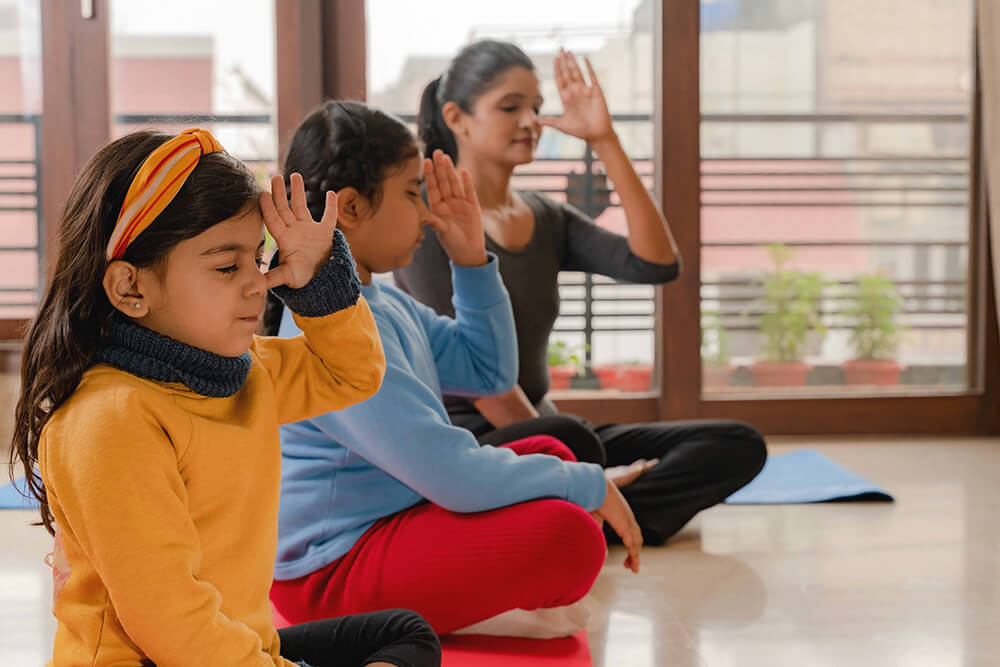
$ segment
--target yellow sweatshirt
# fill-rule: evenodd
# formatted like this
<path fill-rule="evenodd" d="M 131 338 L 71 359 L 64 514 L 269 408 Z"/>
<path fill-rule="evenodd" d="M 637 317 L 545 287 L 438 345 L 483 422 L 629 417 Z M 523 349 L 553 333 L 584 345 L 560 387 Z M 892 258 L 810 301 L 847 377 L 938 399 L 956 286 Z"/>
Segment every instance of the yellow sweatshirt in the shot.
<path fill-rule="evenodd" d="M 40 468 L 56 524 L 54 611 L 58 624 L 51 666 L 191 666 L 293 665 L 279 656 L 279 643 L 268 598 L 275 557 L 281 461 L 278 426 L 340 409 L 368 398 L 379 389 L 384 370 L 384 358 L 376 327 L 367 303 L 361 297 L 356 305 L 324 317 L 295 319 L 305 335 L 293 339 L 257 338 L 250 349 L 252 364 L 243 387 L 231 397 L 213 398 L 196 394 L 183 385 L 146 380 L 104 364 L 88 369 L 74 394 L 52 415 L 40 438 Z"/>

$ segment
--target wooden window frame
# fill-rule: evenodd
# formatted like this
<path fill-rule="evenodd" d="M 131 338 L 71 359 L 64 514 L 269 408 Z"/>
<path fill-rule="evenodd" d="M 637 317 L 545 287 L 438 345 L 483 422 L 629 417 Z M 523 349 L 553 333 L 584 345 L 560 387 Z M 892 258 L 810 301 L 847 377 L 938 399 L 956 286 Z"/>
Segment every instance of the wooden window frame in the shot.
<path fill-rule="evenodd" d="M 656 338 L 659 393 L 617 397 L 590 394 L 565 395 L 556 401 L 562 409 L 584 416 L 596 423 L 706 418 L 730 418 L 750 421 L 766 433 L 806 434 L 891 433 L 986 434 L 1000 433 L 1000 349 L 980 151 L 981 136 L 978 82 L 974 98 L 970 175 L 969 390 L 948 395 L 764 398 L 716 398 L 703 396 L 700 351 L 700 181 L 699 0 L 655 2 L 655 96 L 656 196 L 672 225 L 685 267 L 678 281 L 656 290 L 658 324 Z M 43 226 L 51 247 L 64 201 L 76 172 L 90 155 L 110 138 L 109 51 L 108 0 L 93 0 L 93 17 L 80 16 L 80 3 L 42 0 L 43 106 L 40 169 Z M 365 99 L 366 89 L 365 0 L 274 0 L 279 161 L 298 122 L 325 98 Z M 27 324 L 25 320 L 0 320 L 0 339 L 20 338 Z"/>
<path fill-rule="evenodd" d="M 916 433 L 986 435 L 1000 432 L 1000 342 L 995 301 L 981 158 L 981 110 L 977 81 L 973 104 L 970 180 L 970 216 L 968 324 L 969 390 L 949 394 L 902 396 L 806 396 L 790 398 L 715 398 L 702 395 L 700 296 L 700 121 L 699 59 L 700 33 L 698 0 L 673 0 L 657 4 L 656 96 L 657 197 L 673 228 L 685 268 L 679 280 L 658 290 L 659 327 L 657 364 L 661 390 L 659 395 L 617 399 L 606 397 L 568 397 L 558 402 L 560 408 L 586 416 L 594 422 L 729 418 L 747 421 L 769 434 L 887 434 Z"/>

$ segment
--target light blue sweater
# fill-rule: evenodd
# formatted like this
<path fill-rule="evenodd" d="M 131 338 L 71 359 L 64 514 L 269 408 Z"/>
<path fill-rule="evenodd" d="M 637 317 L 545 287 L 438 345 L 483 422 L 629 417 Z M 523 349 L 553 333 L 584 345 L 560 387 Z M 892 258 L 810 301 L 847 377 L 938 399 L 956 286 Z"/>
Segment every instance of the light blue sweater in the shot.
<path fill-rule="evenodd" d="M 499 276 L 496 259 L 493 255 L 483 267 L 452 267 L 456 319 L 441 317 L 395 287 L 373 284 L 361 288 L 374 315 L 386 355 L 386 372 L 380 392 L 365 402 L 320 417 L 281 427 L 282 479 L 276 578 L 283 581 L 310 574 L 344 555 L 376 521 L 427 500 L 453 512 L 480 512 L 543 497 L 561 498 L 593 511 L 603 503 L 605 490 L 604 472 L 598 465 L 566 462 L 547 455 L 519 456 L 509 449 L 479 445 L 471 432 L 451 425 L 441 398 L 443 393 L 477 396 L 505 393 L 515 385 L 517 372 L 516 334 L 509 298 Z M 283 316 L 280 335 L 291 336 L 299 333 L 291 316 Z"/>

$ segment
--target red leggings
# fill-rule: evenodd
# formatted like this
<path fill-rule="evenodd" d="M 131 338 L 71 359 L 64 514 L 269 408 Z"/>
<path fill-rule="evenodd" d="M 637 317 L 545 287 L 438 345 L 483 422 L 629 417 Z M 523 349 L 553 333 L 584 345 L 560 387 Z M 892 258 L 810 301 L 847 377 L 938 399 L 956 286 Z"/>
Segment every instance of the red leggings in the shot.
<path fill-rule="evenodd" d="M 602 531 L 586 510 L 563 500 L 548 499 L 532 501 L 481 513 L 457 514 L 430 503 L 420 504 L 376 522 L 348 553 L 322 569 L 298 579 L 272 582 L 271 599 L 279 613 L 293 623 L 385 609 L 406 608 L 422 614 L 439 634 L 446 634 L 514 608 L 533 609 L 568 605 L 582 598 L 591 588 L 605 560 L 606 548 Z M 535 436 L 504 445 L 522 455 L 540 453 L 575 461 L 569 449 L 551 436 Z"/>

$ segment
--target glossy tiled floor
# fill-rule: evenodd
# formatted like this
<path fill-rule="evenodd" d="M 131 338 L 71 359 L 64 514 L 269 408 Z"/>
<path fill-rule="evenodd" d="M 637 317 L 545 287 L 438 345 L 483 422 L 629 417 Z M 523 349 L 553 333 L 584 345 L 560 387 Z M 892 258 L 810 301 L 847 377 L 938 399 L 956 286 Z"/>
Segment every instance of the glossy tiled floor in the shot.
<path fill-rule="evenodd" d="M 589 628 L 595 667 L 894 666 L 917 667 L 1000 666 L 1000 439 L 857 439 L 849 440 L 779 439 L 772 448 L 773 453 L 809 445 L 884 486 L 898 498 L 895 504 L 833 504 L 802 506 L 722 506 L 706 511 L 666 547 L 644 550 L 642 574 L 635 576 L 621 568 L 622 552 L 614 549 L 594 591 L 605 607 Z M 40 562 L 48 547 L 43 530 L 26 526 L 33 514 L 0 511 L 0 665 L 39 665 L 48 655 L 53 627 L 48 603 L 50 592 L 47 569 Z"/>

